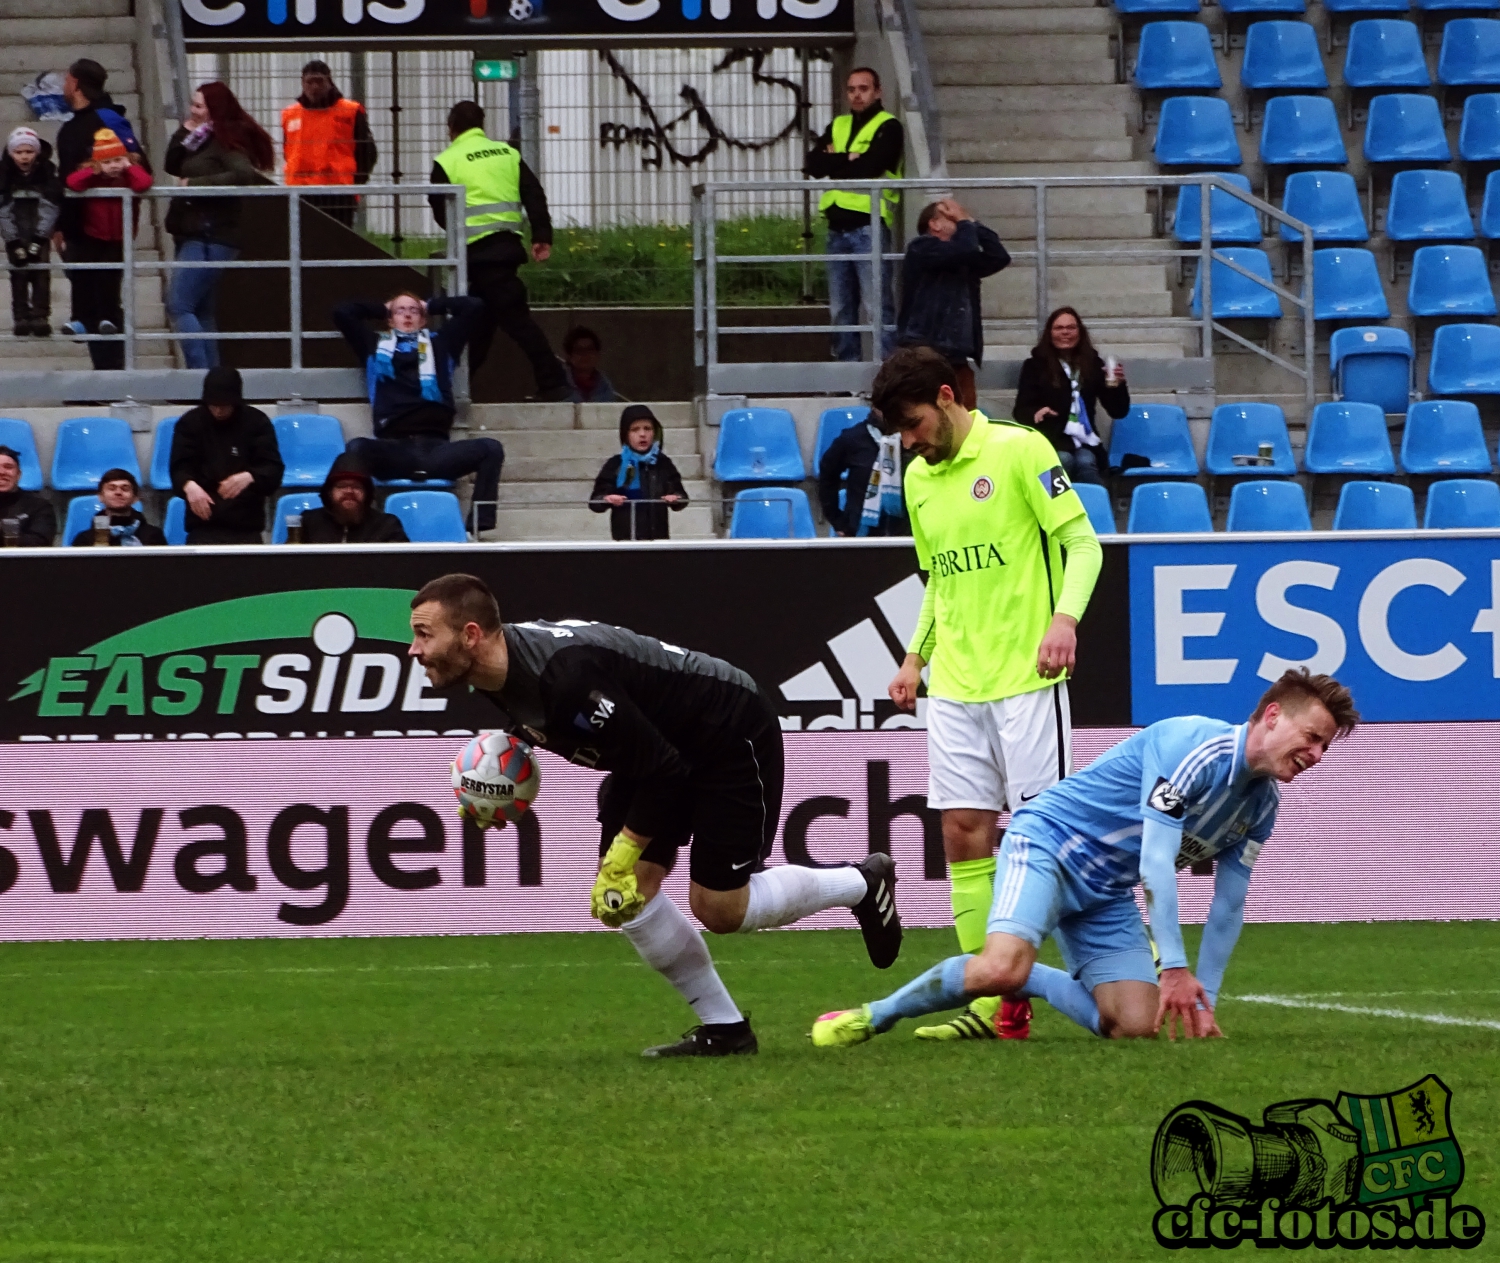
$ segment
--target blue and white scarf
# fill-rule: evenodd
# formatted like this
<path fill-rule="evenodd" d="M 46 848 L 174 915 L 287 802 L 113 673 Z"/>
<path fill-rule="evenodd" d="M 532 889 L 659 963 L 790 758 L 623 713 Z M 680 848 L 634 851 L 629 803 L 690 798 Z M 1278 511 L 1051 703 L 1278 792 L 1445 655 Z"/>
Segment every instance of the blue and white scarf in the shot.
<path fill-rule="evenodd" d="M 622 489 L 629 499 L 641 499 L 641 465 L 655 466 L 660 450 L 660 441 L 655 441 L 646 453 L 637 452 L 627 444 L 622 447 L 620 465 L 617 474 L 616 487 Z"/>
<path fill-rule="evenodd" d="M 884 435 L 872 424 L 867 424 L 867 430 L 878 444 L 877 459 L 872 469 L 866 491 L 858 534 L 861 538 L 868 535 L 880 524 L 882 516 L 899 517 L 903 509 L 900 467 L 900 439 L 898 434 Z"/>
<path fill-rule="evenodd" d="M 1073 439 L 1075 449 L 1101 445 L 1101 440 L 1091 423 L 1087 408 L 1081 396 L 1081 372 L 1072 366 L 1064 365 L 1072 391 L 1071 414 L 1063 432 Z"/>
<path fill-rule="evenodd" d="M 112 538 L 111 543 L 124 547 L 143 547 L 138 535 L 138 531 L 141 519 L 133 515 L 128 522 L 121 524 L 111 519 L 110 531 Z"/>
<path fill-rule="evenodd" d="M 375 354 L 375 374 L 377 378 L 393 379 L 395 375 L 393 357 L 397 352 L 417 354 L 422 398 L 430 402 L 439 403 L 443 401 L 437 373 L 436 359 L 429 332 L 423 328 L 415 333 L 402 333 L 392 330 L 379 339 Z"/>

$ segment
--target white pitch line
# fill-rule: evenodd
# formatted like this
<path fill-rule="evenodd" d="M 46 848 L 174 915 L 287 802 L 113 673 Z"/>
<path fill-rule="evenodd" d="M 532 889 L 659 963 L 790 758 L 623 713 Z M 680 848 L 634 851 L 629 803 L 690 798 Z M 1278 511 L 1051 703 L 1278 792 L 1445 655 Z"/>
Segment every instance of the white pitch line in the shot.
<path fill-rule="evenodd" d="M 1251 1003 L 1257 1003 L 1289 1008 L 1338 1012 L 1363 1016 L 1382 1017 L 1441 1025 L 1500 1030 L 1500 1021 L 1489 1019 L 1459 1017 L 1440 1013 L 1420 1013 L 1397 1009 L 1369 1007 L 1312 1001 L 1295 997 L 1263 994 L 1249 994 L 1225 998 Z"/>

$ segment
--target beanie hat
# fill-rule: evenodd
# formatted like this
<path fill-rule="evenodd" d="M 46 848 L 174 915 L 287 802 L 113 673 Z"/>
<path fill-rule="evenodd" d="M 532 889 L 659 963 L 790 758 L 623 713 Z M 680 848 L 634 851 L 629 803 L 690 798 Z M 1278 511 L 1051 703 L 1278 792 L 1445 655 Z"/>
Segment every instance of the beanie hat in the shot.
<path fill-rule="evenodd" d="M 220 366 L 208 370 L 205 376 L 201 398 L 202 404 L 240 404 L 243 400 L 243 385 L 241 375 L 237 369 L 227 366 Z"/>
<path fill-rule="evenodd" d="M 40 152 L 41 142 L 39 135 L 34 129 L 24 126 L 19 126 L 12 131 L 7 138 L 6 147 L 7 151 L 13 154 L 24 147 Z"/>
<path fill-rule="evenodd" d="M 128 152 L 123 142 L 115 132 L 107 128 L 102 128 L 95 132 L 93 140 L 92 158 L 97 164 L 128 157 Z"/>

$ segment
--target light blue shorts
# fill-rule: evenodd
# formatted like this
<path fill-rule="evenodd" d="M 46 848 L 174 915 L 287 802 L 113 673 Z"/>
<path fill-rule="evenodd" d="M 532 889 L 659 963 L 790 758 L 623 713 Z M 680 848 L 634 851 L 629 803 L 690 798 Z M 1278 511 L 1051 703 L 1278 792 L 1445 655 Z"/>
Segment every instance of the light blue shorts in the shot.
<path fill-rule="evenodd" d="M 1055 938 L 1069 973 L 1091 990 L 1102 983 L 1130 980 L 1156 984 L 1157 976 L 1147 932 L 1131 894 L 1101 895 L 1076 878 L 1058 858 L 1049 841 L 1038 841 L 1011 828 L 1006 832 L 998 859 L 993 903 L 986 931 L 1010 934 L 1039 947 L 1049 935 Z"/>

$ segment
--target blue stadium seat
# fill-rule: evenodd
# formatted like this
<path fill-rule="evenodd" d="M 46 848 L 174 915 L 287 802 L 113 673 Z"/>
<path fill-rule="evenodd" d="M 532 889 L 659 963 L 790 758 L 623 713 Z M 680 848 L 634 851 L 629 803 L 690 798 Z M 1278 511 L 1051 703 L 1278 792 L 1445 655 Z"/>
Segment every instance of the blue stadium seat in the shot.
<path fill-rule="evenodd" d="M 186 544 L 186 500 L 180 496 L 172 496 L 167 503 L 162 528 L 168 544 L 172 546 L 181 546 Z"/>
<path fill-rule="evenodd" d="M 730 538 L 787 538 L 808 539 L 816 536 L 807 495 L 800 487 L 763 487 L 743 490 L 737 493 L 731 518 Z"/>
<path fill-rule="evenodd" d="M 1477 18 L 1451 20 L 1445 28 L 1438 62 L 1438 83 L 1448 86 L 1483 86 L 1500 85 L 1500 20 Z"/>
<path fill-rule="evenodd" d="M 299 514 L 323 507 L 320 493 L 304 491 L 281 495 L 276 501 L 274 506 L 271 539 L 271 544 L 285 544 L 287 540 L 286 516 L 290 514 Z"/>
<path fill-rule="evenodd" d="M 1434 482 L 1429 486 L 1423 524 L 1424 529 L 1500 529 L 1500 485 L 1484 479 L 1461 478 Z"/>
<path fill-rule="evenodd" d="M 1357 184 L 1348 172 L 1313 171 L 1292 172 L 1287 178 L 1281 207 L 1287 214 L 1308 224 L 1312 228 L 1317 244 L 1365 242 L 1369 237 Z M 1284 224 L 1278 229 L 1282 240 L 1292 243 L 1301 242 L 1301 235 Z"/>
<path fill-rule="evenodd" d="M 1277 165 L 1345 165 L 1349 161 L 1340 124 L 1332 101 L 1326 96 L 1295 95 L 1270 98 L 1266 104 L 1259 149 L 1262 162 Z"/>
<path fill-rule="evenodd" d="M 1216 258 L 1212 264 L 1212 314 L 1215 319 L 1230 318 L 1278 318 L 1283 314 L 1279 298 L 1275 292 L 1232 270 Z M 1268 282 L 1273 280 L 1268 256 L 1261 250 L 1242 247 L 1226 247 L 1218 252 Z M 1191 304 L 1191 312 L 1195 318 L 1202 316 L 1201 275 L 1195 281 Z"/>
<path fill-rule="evenodd" d="M 1242 482 L 1235 485 L 1231 494 L 1226 531 L 1306 531 L 1312 528 L 1303 489 L 1293 481 L 1262 480 Z"/>
<path fill-rule="evenodd" d="M 71 546 L 74 539 L 79 533 L 90 528 L 94 517 L 108 512 L 102 502 L 94 495 L 75 496 L 69 501 L 66 512 L 61 541 L 62 546 Z M 138 511 L 142 509 L 140 502 L 136 501 L 133 507 Z"/>
<path fill-rule="evenodd" d="M 1484 196 L 1481 208 L 1479 228 L 1480 234 L 1487 239 L 1500 238 L 1500 177 L 1500 170 L 1490 172 L 1486 179 Z"/>
<path fill-rule="evenodd" d="M 1384 94 L 1371 98 L 1363 146 L 1366 161 L 1383 163 L 1450 162 L 1452 157 L 1437 100 L 1430 96 L 1413 94 Z"/>
<path fill-rule="evenodd" d="M 149 470 L 148 484 L 153 488 L 159 490 L 171 489 L 170 461 L 172 444 L 178 417 L 167 417 L 158 422 L 154 430 Z"/>
<path fill-rule="evenodd" d="M 1200 471 L 1184 409 L 1174 405 L 1132 405 L 1125 417 L 1114 421 L 1110 437 L 1109 461 L 1112 468 L 1120 468 L 1126 454 L 1148 458 L 1150 465 L 1123 470 L 1124 476 L 1137 478 L 1168 477 L 1196 477 Z"/>
<path fill-rule="evenodd" d="M 1242 161 L 1238 137 L 1229 104 L 1220 97 L 1170 97 L 1162 102 L 1158 127 L 1153 147 L 1154 160 L 1161 166 L 1239 166 Z"/>
<path fill-rule="evenodd" d="M 1397 172 L 1393 179 L 1386 221 L 1386 236 L 1395 241 L 1461 241 L 1474 239 L 1474 228 L 1469 212 L 1463 179 L 1456 172 L 1416 169 Z"/>
<path fill-rule="evenodd" d="M 344 452 L 345 444 L 341 423 L 336 417 L 322 414 L 286 414 L 273 419 L 280 454 L 285 467 L 282 483 L 284 487 L 321 487 L 334 460 Z"/>
<path fill-rule="evenodd" d="M 1285 14 L 1301 14 L 1306 12 L 1305 0 L 1221 0 L 1221 8 L 1226 15 L 1251 15 L 1272 13 Z"/>
<path fill-rule="evenodd" d="M 1267 20 L 1252 24 L 1246 35 L 1245 51 L 1240 74 L 1241 87 L 1252 90 L 1321 90 L 1329 87 L 1316 33 L 1312 26 L 1302 21 Z"/>
<path fill-rule="evenodd" d="M 1113 507 L 1108 491 L 1104 486 L 1094 483 L 1074 483 L 1073 486 L 1085 508 L 1090 521 L 1097 534 L 1115 533 L 1117 529 L 1115 522 Z"/>
<path fill-rule="evenodd" d="M 20 454 L 20 475 L 18 488 L 25 491 L 40 491 L 45 484 L 34 434 L 30 423 L 26 420 L 0 417 L 0 446 L 7 446 Z"/>
<path fill-rule="evenodd" d="M 1428 386 L 1432 394 L 1447 395 L 1500 394 L 1500 326 L 1461 323 L 1440 326 L 1435 333 L 1429 369 Z"/>
<path fill-rule="evenodd" d="M 1114 0 L 1115 11 L 1122 15 L 1154 16 L 1172 14 L 1195 14 L 1200 12 L 1200 0 Z"/>
<path fill-rule="evenodd" d="M 1223 86 L 1208 30 L 1200 21 L 1158 21 L 1142 26 L 1133 80 L 1138 88 L 1145 90 L 1186 90 L 1195 89 L 1216 90 Z"/>
<path fill-rule="evenodd" d="M 1409 310 L 1415 316 L 1494 316 L 1498 312 L 1483 251 L 1473 246 L 1434 245 L 1421 247 L 1415 252 L 1408 297 Z"/>
<path fill-rule="evenodd" d="M 721 419 L 714 464 L 714 477 L 720 481 L 799 481 L 807 476 L 792 414 L 785 409 L 760 407 L 730 410 Z"/>
<path fill-rule="evenodd" d="M 140 469 L 130 426 L 125 420 L 109 417 L 68 418 L 58 427 L 55 437 L 50 485 L 58 491 L 95 491 L 102 473 L 112 468 L 125 468 L 139 481 Z"/>
<path fill-rule="evenodd" d="M 1314 285 L 1314 320 L 1372 320 L 1389 318 L 1390 312 L 1374 254 L 1368 249 L 1341 246 L 1317 250 L 1313 252 Z"/>
<path fill-rule="evenodd" d="M 1420 12 L 1469 11 L 1491 11 L 1500 6 L 1500 0 L 1415 0 L 1415 7 Z"/>
<path fill-rule="evenodd" d="M 1099 484 L 1087 483 L 1074 483 L 1074 489 L 1085 506 L 1090 522 L 1097 534 L 1111 534 L 1117 531 L 1111 499 L 1106 488 Z"/>
<path fill-rule="evenodd" d="M 1411 0 L 1324 0 L 1324 10 L 1330 14 L 1373 13 L 1404 13 L 1409 11 Z"/>
<path fill-rule="evenodd" d="M 1408 474 L 1490 474 L 1492 467 L 1477 406 L 1471 402 L 1456 400 L 1434 400 L 1414 403 L 1409 407 L 1401 447 L 1401 465 Z"/>
<path fill-rule="evenodd" d="M 1396 473 L 1395 460 L 1384 413 L 1378 404 L 1340 401 L 1323 403 L 1316 406 L 1309 422 L 1303 467 L 1310 473 L 1328 475 L 1375 475 Z"/>
<path fill-rule="evenodd" d="M 1126 531 L 1131 534 L 1158 533 L 1209 532 L 1214 529 L 1204 489 L 1197 482 L 1159 482 L 1138 484 L 1133 490 Z"/>
<path fill-rule="evenodd" d="M 1500 162 L 1500 93 L 1482 93 L 1469 96 L 1464 103 L 1458 146 L 1460 159 L 1469 162 Z"/>
<path fill-rule="evenodd" d="M 1216 476 L 1255 477 L 1294 476 L 1297 471 L 1283 411 L 1279 406 L 1265 403 L 1230 403 L 1216 406 L 1211 419 L 1205 463 L 1209 473 Z M 1257 455 L 1261 443 L 1271 443 L 1273 464 L 1261 466 L 1237 465 L 1233 459 L 1234 455 Z"/>
<path fill-rule="evenodd" d="M 1210 207 L 1213 229 L 1213 241 L 1217 244 L 1256 244 L 1263 240 L 1258 213 L 1247 203 L 1218 188 L 1210 191 Z M 1201 185 L 1184 185 L 1179 187 L 1173 226 L 1174 237 L 1180 242 L 1194 244 L 1201 243 Z M 1250 193 L 1250 180 L 1243 175 L 1228 173 L 1221 177 Z"/>
<path fill-rule="evenodd" d="M 1405 413 L 1409 403 L 1414 353 L 1410 337 L 1404 330 L 1384 327 L 1367 328 L 1354 327 L 1335 330 L 1330 339 L 1330 368 L 1335 390 L 1343 401 L 1376 404 L 1385 413 Z"/>
<path fill-rule="evenodd" d="M 871 411 L 867 405 L 825 409 L 820 415 L 816 434 L 812 473 L 816 475 L 821 466 L 822 458 L 836 437 L 852 426 L 870 421 Z"/>
<path fill-rule="evenodd" d="M 1391 482 L 1351 481 L 1341 488 L 1333 522 L 1333 530 L 1415 530 L 1417 525 L 1412 489 L 1405 485 Z"/>
<path fill-rule="evenodd" d="M 1415 23 L 1399 19 L 1368 19 L 1354 22 L 1350 27 L 1343 76 L 1344 83 L 1350 88 L 1393 88 L 1430 86 L 1431 80 L 1423 53 L 1420 31 Z"/>
<path fill-rule="evenodd" d="M 414 543 L 466 543 L 468 538 L 459 499 L 452 492 L 436 490 L 402 491 L 387 497 L 384 504 L 385 511 L 397 517 L 401 522 L 409 540 Z"/>

